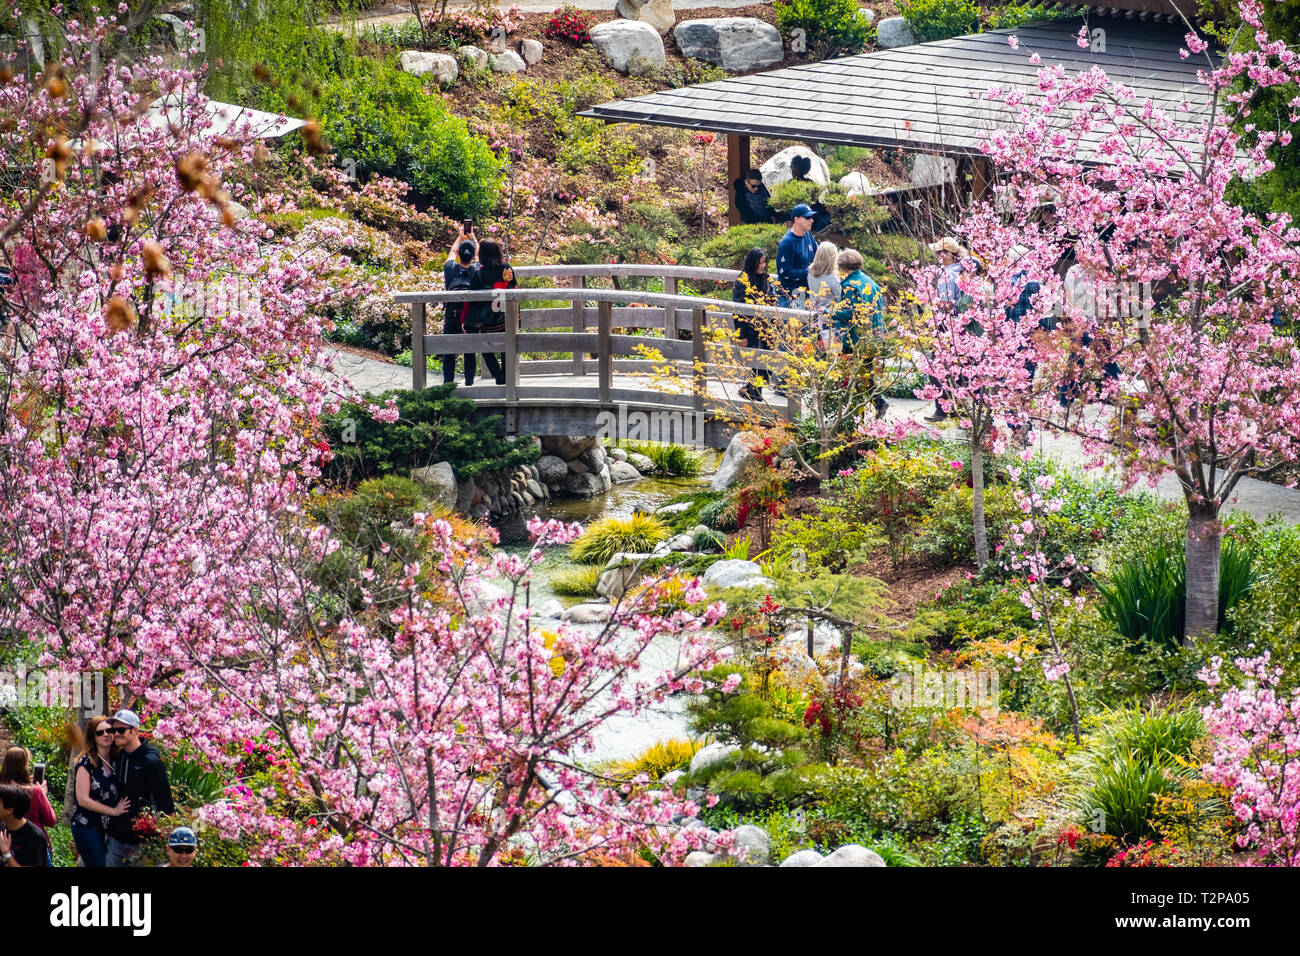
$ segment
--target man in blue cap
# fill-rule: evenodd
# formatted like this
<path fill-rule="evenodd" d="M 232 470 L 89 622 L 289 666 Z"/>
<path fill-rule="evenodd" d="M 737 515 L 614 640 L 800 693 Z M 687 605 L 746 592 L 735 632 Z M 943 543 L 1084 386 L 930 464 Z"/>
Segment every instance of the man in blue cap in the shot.
<path fill-rule="evenodd" d="M 778 305 L 784 308 L 790 307 L 792 300 L 802 300 L 799 290 L 806 296 L 808 281 L 808 270 L 816 253 L 817 243 L 812 234 L 814 211 L 809 205 L 801 203 L 792 208 L 792 225 L 778 245 L 777 255 Z"/>
<path fill-rule="evenodd" d="M 172 830 L 168 838 L 166 850 L 169 861 L 161 866 L 174 867 L 191 867 L 197 855 L 198 843 L 196 834 L 190 827 L 179 826 Z"/>

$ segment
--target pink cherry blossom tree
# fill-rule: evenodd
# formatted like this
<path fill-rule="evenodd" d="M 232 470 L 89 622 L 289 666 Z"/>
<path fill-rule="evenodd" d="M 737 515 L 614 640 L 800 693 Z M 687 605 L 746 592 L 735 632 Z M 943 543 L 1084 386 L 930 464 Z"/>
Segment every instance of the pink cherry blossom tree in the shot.
<path fill-rule="evenodd" d="M 1129 484 L 1175 473 L 1187 504 L 1186 564 L 1187 640 L 1217 629 L 1221 509 L 1243 477 L 1267 477 L 1300 454 L 1300 350 L 1272 321 L 1300 305 L 1300 234 L 1285 215 L 1253 216 L 1228 200 L 1228 185 L 1270 168 L 1264 151 L 1274 142 L 1289 142 L 1289 130 L 1263 131 L 1246 147 L 1237 123 L 1254 132 L 1249 110 L 1255 90 L 1294 82 L 1300 74 L 1300 56 L 1263 34 L 1257 0 L 1240 3 L 1243 28 L 1256 31 L 1257 49 L 1213 60 L 1206 41 L 1188 27 L 1187 54 L 1206 57 L 1201 93 L 1169 108 L 1145 99 L 1097 67 L 1071 76 L 1061 66 L 1040 69 L 1038 91 L 996 90 L 989 93 L 1016 117 L 994 133 L 984 147 L 1001 174 L 995 202 L 1010 230 L 986 260 L 990 274 L 1006 273 L 1012 246 L 1026 246 L 1039 266 L 1070 253 L 1078 265 L 1071 290 L 1044 272 L 1043 302 L 1064 320 L 1037 343 L 1040 376 L 1053 375 L 1058 390 L 1039 393 L 1033 415 L 1082 437 L 1096 464 L 1115 459 Z M 940 365 L 960 364 L 966 342 L 939 339 Z M 1099 414 L 1087 404 L 1098 397 L 1114 407 Z M 1098 308 L 1119 290 L 1124 307 Z M 1038 211 L 1047 203 L 1055 212 L 1044 225 Z M 973 236 L 985 219 L 977 216 L 963 235 Z"/>

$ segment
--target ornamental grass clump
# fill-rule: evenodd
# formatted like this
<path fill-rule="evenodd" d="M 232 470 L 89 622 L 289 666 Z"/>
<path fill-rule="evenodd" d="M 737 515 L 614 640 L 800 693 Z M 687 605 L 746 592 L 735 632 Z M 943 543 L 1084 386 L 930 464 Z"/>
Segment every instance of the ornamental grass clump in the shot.
<path fill-rule="evenodd" d="M 650 515 L 636 514 L 626 518 L 608 517 L 594 521 L 570 547 L 570 557 L 579 564 L 604 564 L 617 553 L 643 554 L 651 552 L 656 545 L 668 537 L 669 530 L 661 520 Z"/>

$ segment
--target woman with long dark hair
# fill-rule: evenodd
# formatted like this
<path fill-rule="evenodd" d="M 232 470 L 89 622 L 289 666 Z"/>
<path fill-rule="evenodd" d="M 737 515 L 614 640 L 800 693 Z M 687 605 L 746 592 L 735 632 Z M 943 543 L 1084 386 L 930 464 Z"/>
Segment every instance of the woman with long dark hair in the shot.
<path fill-rule="evenodd" d="M 492 240 L 483 240 L 478 246 L 478 260 L 471 283 L 471 290 L 516 288 L 517 284 L 511 267 L 505 258 L 500 244 Z M 466 331 L 483 334 L 503 332 L 505 327 L 505 310 L 497 307 L 497 303 L 489 301 L 476 303 Z M 505 385 L 505 356 L 500 353 L 485 353 L 483 357 L 486 366 L 499 385 Z M 474 363 L 474 357 L 468 356 L 465 362 Z"/>
<path fill-rule="evenodd" d="M 45 782 L 33 783 L 30 769 L 31 763 L 31 754 L 25 747 L 13 746 L 6 751 L 0 771 L 0 785 L 9 784 L 21 786 L 31 798 L 31 808 L 27 818 L 45 830 L 56 823 L 57 816 L 50 803 Z"/>
<path fill-rule="evenodd" d="M 733 301 L 750 305 L 769 306 L 776 304 L 776 297 L 770 287 L 768 272 L 768 256 L 765 250 L 755 247 L 747 253 L 740 273 L 733 286 Z M 734 318 L 737 331 L 744 346 L 751 349 L 767 348 L 751 319 L 737 315 Z M 740 396 L 753 401 L 764 401 L 759 382 L 766 378 L 765 370 L 757 366 L 752 369 L 755 378 L 740 389 Z"/>
<path fill-rule="evenodd" d="M 85 732 L 85 741 L 74 768 L 74 787 L 76 807 L 71 819 L 71 827 L 74 843 L 85 867 L 105 867 L 107 851 L 107 819 L 127 812 L 130 801 L 124 797 L 119 799 L 115 774 L 114 733 L 109 717 L 101 715 L 89 719 Z"/>

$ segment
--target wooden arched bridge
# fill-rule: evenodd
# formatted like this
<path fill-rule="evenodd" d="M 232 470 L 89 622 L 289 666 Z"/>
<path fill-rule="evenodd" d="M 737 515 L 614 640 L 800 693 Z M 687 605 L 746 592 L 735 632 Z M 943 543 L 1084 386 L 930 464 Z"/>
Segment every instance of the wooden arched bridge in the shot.
<path fill-rule="evenodd" d="M 745 374 L 738 366 L 711 368 L 706 361 L 706 337 L 710 328 L 734 329 L 733 316 L 795 317 L 806 323 L 813 318 L 808 310 L 747 306 L 730 301 L 734 270 L 627 264 L 515 266 L 517 280 L 547 280 L 545 286 L 472 292 L 418 291 L 395 294 L 395 301 L 411 305 L 413 389 L 427 387 L 426 356 L 492 352 L 505 354 L 505 384 L 499 385 L 479 367 L 485 379 L 458 391 L 483 410 L 503 416 L 507 434 L 594 435 L 724 447 L 733 431 L 738 409 L 745 406 L 765 416 L 799 417 L 797 398 L 777 399 L 781 405 L 748 401 L 738 396 Z M 495 300 L 504 304 L 505 331 L 486 334 L 441 334 L 444 303 Z M 593 280 L 660 279 L 664 292 L 594 287 Z M 778 352 L 745 348 L 745 365 L 779 370 L 783 360 Z M 686 282 L 696 288 L 725 282 L 725 299 L 677 294 Z M 654 371 L 671 365 L 679 382 L 690 385 L 650 384 Z M 644 349 L 651 348 L 664 360 L 646 358 Z M 559 301 L 564 305 L 524 306 Z"/>

